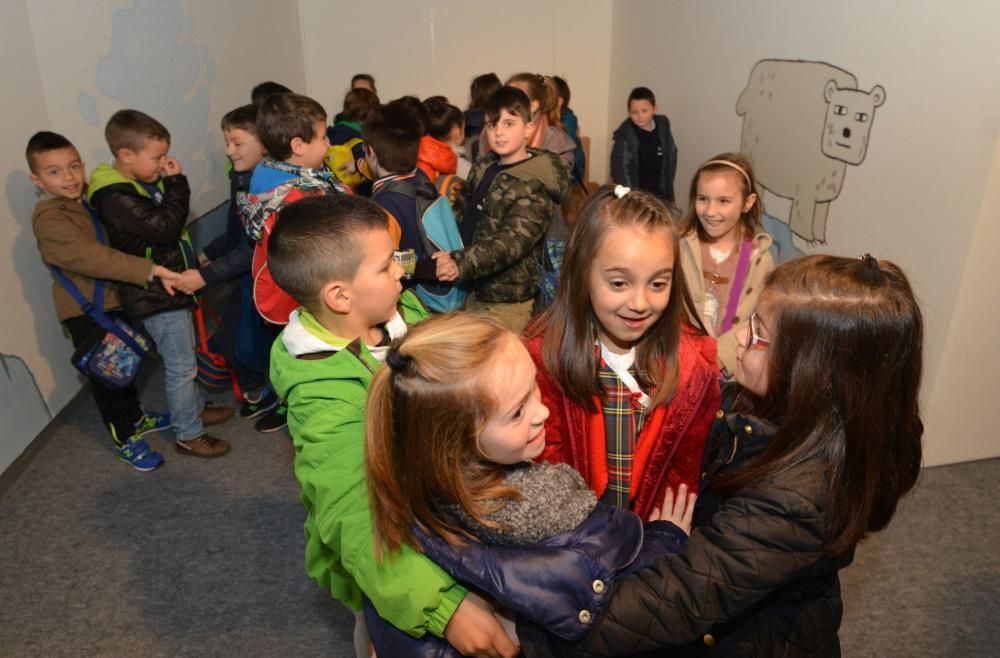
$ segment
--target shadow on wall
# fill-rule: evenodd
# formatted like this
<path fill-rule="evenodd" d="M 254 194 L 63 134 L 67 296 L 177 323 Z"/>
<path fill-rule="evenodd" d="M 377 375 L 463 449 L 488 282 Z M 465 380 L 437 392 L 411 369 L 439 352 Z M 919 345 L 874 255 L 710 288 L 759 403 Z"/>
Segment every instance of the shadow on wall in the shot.
<path fill-rule="evenodd" d="M 31 371 L 25 362 L 19 356 L 0 353 L 0 418 L 0 427 L 4 428 L 6 433 L 17 428 L 24 428 L 33 435 L 51 420 L 52 414 L 46 403 Z M 13 454 L 3 462 L 5 464 L 17 454 Z M 22 442 L 15 442 L 19 447 Z"/>

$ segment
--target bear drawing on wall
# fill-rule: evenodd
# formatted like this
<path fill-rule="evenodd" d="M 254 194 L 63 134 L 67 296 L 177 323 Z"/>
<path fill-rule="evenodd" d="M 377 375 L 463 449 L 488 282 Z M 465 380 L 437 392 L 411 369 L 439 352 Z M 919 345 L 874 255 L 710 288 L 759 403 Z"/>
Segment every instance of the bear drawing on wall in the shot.
<path fill-rule="evenodd" d="M 876 85 L 869 91 L 858 89 L 857 80 L 851 73 L 826 63 L 794 60 L 760 60 L 752 69 L 748 83 L 737 101 L 736 112 L 743 117 L 741 149 L 753 161 L 758 184 L 778 196 L 790 199 L 792 203 L 788 221 L 791 232 L 809 242 L 826 243 L 826 225 L 830 202 L 838 197 L 843 186 L 847 165 L 860 165 L 867 152 L 875 110 L 885 102 L 886 94 L 882 86 Z"/>

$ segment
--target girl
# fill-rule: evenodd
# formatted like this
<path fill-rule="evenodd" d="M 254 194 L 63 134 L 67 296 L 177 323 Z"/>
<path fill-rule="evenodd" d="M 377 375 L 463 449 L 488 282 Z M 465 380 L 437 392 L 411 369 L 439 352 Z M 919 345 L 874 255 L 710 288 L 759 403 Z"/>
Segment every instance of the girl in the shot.
<path fill-rule="evenodd" d="M 678 236 L 665 206 L 651 194 L 608 185 L 594 193 L 571 228 L 562 278 L 554 304 L 529 326 L 527 346 L 538 368 L 541 397 L 551 413 L 546 423 L 547 437 L 542 459 L 570 464 L 579 471 L 602 502 L 630 509 L 645 518 L 667 489 L 683 484 L 696 488 L 703 447 L 719 401 L 715 343 L 700 326 L 689 325 L 688 317 L 695 317 L 683 276 L 675 266 L 678 256 Z"/>
<path fill-rule="evenodd" d="M 749 322 L 749 315 L 757 301 L 765 278 L 775 267 L 769 249 L 773 239 L 761 229 L 762 210 L 751 163 L 743 154 L 725 153 L 716 156 L 699 167 L 692 181 L 687 212 L 681 224 L 681 265 L 695 305 L 705 326 L 718 339 L 718 359 L 721 372 L 726 381 L 732 379 L 736 364 L 737 333 Z"/>
<path fill-rule="evenodd" d="M 499 597 L 505 604 L 567 637 L 580 637 L 588 625 L 580 620 L 598 611 L 604 591 L 610 592 L 618 571 L 647 567 L 655 556 L 676 550 L 685 533 L 669 523 L 650 523 L 643 532 L 639 518 L 621 509 L 600 506 L 578 473 L 566 464 L 532 464 L 545 445 L 547 410 L 539 396 L 533 362 L 518 337 L 487 316 L 458 314 L 429 319 L 413 328 L 387 355 L 386 364 L 373 377 L 368 399 L 365 460 L 377 552 L 384 559 L 406 544 L 420 548 L 457 578 Z M 426 640 L 417 647 L 376 618 L 369 624 L 379 655 L 422 655 L 443 643 Z M 667 500 L 668 518 L 681 527 L 689 522 L 688 496 L 680 495 L 677 506 Z M 488 577 L 473 565 L 490 563 Z"/>
<path fill-rule="evenodd" d="M 475 162 L 479 155 L 480 140 L 485 124 L 484 108 L 488 99 L 494 92 L 502 87 L 499 77 L 493 72 L 476 76 L 470 85 L 470 104 L 464 115 L 465 122 L 466 152 L 466 158 L 471 162 Z"/>
<path fill-rule="evenodd" d="M 464 122 L 462 111 L 457 107 L 448 103 L 447 98 L 440 96 L 433 96 L 424 100 L 423 105 L 426 121 L 426 129 L 417 166 L 425 173 L 431 182 L 436 184 L 440 175 L 457 175 L 463 179 L 468 177 L 471 165 L 464 157 L 464 132 L 463 128 Z"/>
<path fill-rule="evenodd" d="M 837 571 L 851 563 L 856 546 L 867 534 L 887 527 L 901 497 L 911 489 L 920 473 L 922 424 L 919 416 L 918 397 L 922 363 L 922 317 L 907 278 L 895 264 L 866 255 L 858 259 L 813 255 L 782 264 L 770 276 L 749 321 L 740 331 L 736 373 L 737 393 L 714 427 L 706 456 L 693 533 L 678 554 L 659 558 L 652 569 L 621 581 L 605 613 L 582 646 L 546 646 L 545 638 L 526 625 L 517 629 L 528 655 L 618 655 L 692 643 L 682 655 L 840 656 L 838 630 L 842 612 Z"/>

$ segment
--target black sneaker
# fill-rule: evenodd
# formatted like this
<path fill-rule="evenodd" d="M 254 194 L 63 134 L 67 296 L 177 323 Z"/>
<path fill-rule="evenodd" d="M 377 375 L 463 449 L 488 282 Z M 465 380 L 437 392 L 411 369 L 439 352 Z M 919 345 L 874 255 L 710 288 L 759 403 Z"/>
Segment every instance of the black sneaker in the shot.
<path fill-rule="evenodd" d="M 279 404 L 271 411 L 262 416 L 255 424 L 256 431 L 263 433 L 269 433 L 278 431 L 287 426 L 287 406 L 283 404 Z"/>
<path fill-rule="evenodd" d="M 256 418 L 274 409 L 279 405 L 279 399 L 269 388 L 265 388 L 255 393 L 246 393 L 244 397 L 246 401 L 241 407 L 239 411 L 240 417 L 246 419 Z"/>

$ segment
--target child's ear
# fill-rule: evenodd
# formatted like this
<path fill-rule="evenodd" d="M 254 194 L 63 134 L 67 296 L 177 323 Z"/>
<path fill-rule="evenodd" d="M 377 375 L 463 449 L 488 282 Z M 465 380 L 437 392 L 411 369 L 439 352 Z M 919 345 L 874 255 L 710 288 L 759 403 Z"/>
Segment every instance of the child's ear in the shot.
<path fill-rule="evenodd" d="M 28 174 L 30 181 L 40 190 L 44 190 L 43 184 L 41 178 L 32 172 Z"/>
<path fill-rule="evenodd" d="M 293 137 L 290 143 L 290 148 L 293 154 L 299 156 L 303 155 L 305 151 L 307 143 L 301 137 Z"/>
<path fill-rule="evenodd" d="M 323 287 L 321 291 L 321 296 L 323 304 L 330 310 L 339 314 L 346 314 L 350 312 L 352 307 L 352 301 L 350 292 L 348 287 L 345 283 L 338 281 L 332 281 Z"/>
<path fill-rule="evenodd" d="M 756 193 L 751 193 L 746 199 L 744 203 L 743 209 L 743 213 L 749 212 L 756 202 L 758 197 Z"/>

